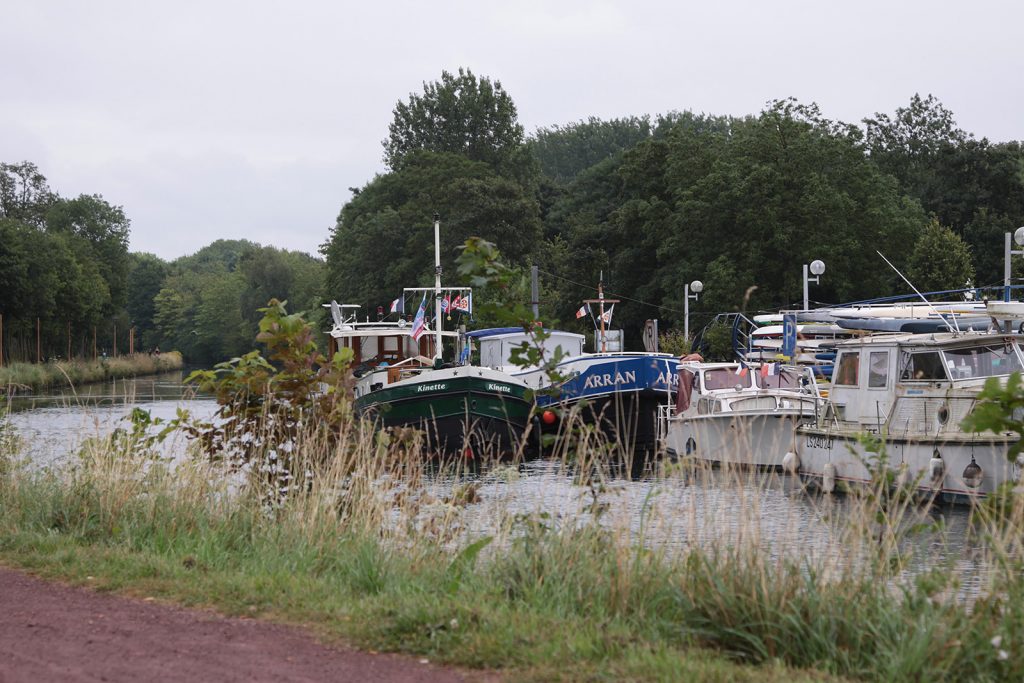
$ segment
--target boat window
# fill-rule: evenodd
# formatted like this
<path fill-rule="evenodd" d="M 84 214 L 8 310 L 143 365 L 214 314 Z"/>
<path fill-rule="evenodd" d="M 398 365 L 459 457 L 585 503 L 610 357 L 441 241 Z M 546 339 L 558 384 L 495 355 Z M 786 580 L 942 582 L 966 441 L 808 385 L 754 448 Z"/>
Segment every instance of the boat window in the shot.
<path fill-rule="evenodd" d="M 869 355 L 869 380 L 868 384 L 869 388 L 885 388 L 887 384 L 887 379 L 889 364 L 889 351 L 881 351 L 879 352 L 871 352 Z"/>
<path fill-rule="evenodd" d="M 799 374 L 788 370 L 782 370 L 774 374 L 762 375 L 759 381 L 762 388 L 769 389 L 796 389 L 799 385 Z"/>
<path fill-rule="evenodd" d="M 753 397 L 736 400 L 730 403 L 730 409 L 733 411 L 774 411 L 777 407 L 776 398 L 772 395 L 765 396 Z"/>
<path fill-rule="evenodd" d="M 940 356 L 939 352 L 922 352 L 910 354 L 907 364 L 901 375 L 901 379 L 915 381 L 927 381 L 946 380 L 947 378 L 944 365 Z"/>
<path fill-rule="evenodd" d="M 840 356 L 833 383 L 837 385 L 845 385 L 854 386 L 858 385 L 859 356 L 859 352 L 844 351 Z"/>
<path fill-rule="evenodd" d="M 953 379 L 968 379 L 1003 375 L 1022 370 L 1018 355 L 1012 345 L 989 345 L 991 346 L 976 347 L 948 350 L 944 352 L 947 366 Z"/>
<path fill-rule="evenodd" d="M 738 366 L 736 369 L 730 368 L 724 368 L 712 369 L 704 371 L 703 376 L 705 390 L 729 389 L 738 386 L 742 388 L 750 388 L 752 385 L 752 379 L 751 372 L 745 368 L 741 370 L 742 374 L 737 374 Z"/>

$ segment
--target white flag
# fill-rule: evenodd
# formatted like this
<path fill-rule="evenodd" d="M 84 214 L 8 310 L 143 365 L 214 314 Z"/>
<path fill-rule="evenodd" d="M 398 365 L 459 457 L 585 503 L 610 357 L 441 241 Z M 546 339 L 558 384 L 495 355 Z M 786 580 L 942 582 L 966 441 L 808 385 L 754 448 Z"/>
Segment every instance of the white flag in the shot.
<path fill-rule="evenodd" d="M 614 304 L 607 310 L 603 313 L 601 317 L 603 321 L 606 325 L 610 325 L 614 308 Z"/>

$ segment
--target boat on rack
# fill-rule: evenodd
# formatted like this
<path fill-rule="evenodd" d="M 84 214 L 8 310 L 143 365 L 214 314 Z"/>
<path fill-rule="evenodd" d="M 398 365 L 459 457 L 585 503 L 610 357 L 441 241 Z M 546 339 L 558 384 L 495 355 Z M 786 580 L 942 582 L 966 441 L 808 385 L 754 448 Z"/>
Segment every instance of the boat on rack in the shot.
<path fill-rule="evenodd" d="M 901 480 L 915 483 L 923 492 L 951 501 L 992 493 L 1000 483 L 1019 480 L 1020 465 L 1007 459 L 1007 452 L 1017 435 L 964 432 L 959 423 L 972 411 L 985 381 L 992 376 L 1004 380 L 1012 373 L 1024 369 L 1020 334 L 964 333 L 875 335 L 838 343 L 835 369 L 825 408 L 816 412 L 816 421 L 797 427 L 796 449 L 786 468 L 827 492 L 846 485 L 863 485 L 872 480 L 872 468 L 879 465 L 879 455 L 866 449 L 862 435 L 874 435 L 884 443 L 889 467 L 898 472 Z"/>
<path fill-rule="evenodd" d="M 545 427 L 555 431 L 567 416 L 576 415 L 586 423 L 595 425 L 609 442 L 617 444 L 626 451 L 653 453 L 657 446 L 657 419 L 659 407 L 674 402 L 678 359 L 669 353 L 609 352 L 584 353 L 584 335 L 562 331 L 549 331 L 543 352 L 544 360 L 551 359 L 559 348 L 561 359 L 554 368 L 560 378 L 553 381 L 542 364 L 524 368 L 512 364 L 513 349 L 531 343 L 531 336 L 521 328 L 497 328 L 470 332 L 466 336 L 479 344 L 480 364 L 510 375 L 524 382 L 535 392 L 538 409 Z"/>
<path fill-rule="evenodd" d="M 363 416 L 377 420 L 382 427 L 411 427 L 424 431 L 427 452 L 442 457 L 455 455 L 469 459 L 498 458 L 519 452 L 533 407 L 531 390 L 523 380 L 493 369 L 443 360 L 446 339 L 455 359 L 462 359 L 462 339 L 456 330 L 443 330 L 443 303 L 454 294 L 465 303 L 466 314 L 470 312 L 472 298 L 470 288 L 442 288 L 439 252 L 439 221 L 435 215 L 435 286 L 431 288 L 406 288 L 399 302 L 420 300 L 414 320 L 387 321 L 382 313 L 377 321 L 357 321 L 358 306 L 330 303 L 334 324 L 329 333 L 336 347 L 352 349 L 352 366 L 357 379 L 354 390 L 356 411 Z"/>
<path fill-rule="evenodd" d="M 683 360 L 679 365 L 679 381 L 675 405 L 662 407 L 661 424 L 666 452 L 671 457 L 688 457 L 717 464 L 781 470 L 786 454 L 794 450 L 795 428 L 803 421 L 813 421 L 822 401 L 811 369 L 770 363 L 753 369 L 742 363 L 708 363 Z"/>

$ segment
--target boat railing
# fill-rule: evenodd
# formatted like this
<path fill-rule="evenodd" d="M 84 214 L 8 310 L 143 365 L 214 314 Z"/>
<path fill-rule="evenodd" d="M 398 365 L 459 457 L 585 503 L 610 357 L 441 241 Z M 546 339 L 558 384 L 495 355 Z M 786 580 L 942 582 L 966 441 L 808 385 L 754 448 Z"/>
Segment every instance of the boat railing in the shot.
<path fill-rule="evenodd" d="M 669 420 L 674 416 L 674 405 L 666 404 L 658 404 L 656 423 L 656 442 L 664 447 L 668 432 Z"/>

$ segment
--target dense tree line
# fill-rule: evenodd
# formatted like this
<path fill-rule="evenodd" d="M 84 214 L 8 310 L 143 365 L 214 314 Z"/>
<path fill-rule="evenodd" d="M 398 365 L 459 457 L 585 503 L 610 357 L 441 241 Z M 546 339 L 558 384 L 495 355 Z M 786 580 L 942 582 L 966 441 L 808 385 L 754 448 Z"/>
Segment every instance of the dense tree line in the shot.
<path fill-rule="evenodd" d="M 272 298 L 289 299 L 293 310 L 319 311 L 323 286 L 323 261 L 303 253 L 286 251 L 245 241 L 217 241 L 193 255 L 167 262 L 152 254 L 128 252 L 130 222 L 121 207 L 112 205 L 99 195 L 84 195 L 71 199 L 63 198 L 49 188 L 46 178 L 32 162 L 0 163 L 0 313 L 3 317 L 4 360 L 36 360 L 37 318 L 43 358 L 74 356 L 114 353 L 115 342 L 119 353 L 129 351 L 129 335 L 133 333 L 136 351 L 149 351 L 159 348 L 181 350 L 189 362 L 210 363 L 250 350 L 260 316 L 257 310 Z"/>
<path fill-rule="evenodd" d="M 448 282 L 454 283 L 455 247 L 472 233 L 496 243 L 511 264 L 540 266 L 545 317 L 576 327 L 573 314 L 603 273 L 606 289 L 634 299 L 617 308 L 615 323 L 633 337 L 645 318 L 658 317 L 670 325 L 680 319 L 684 284 L 696 278 L 705 282 L 705 294 L 690 310 L 707 314 L 739 308 L 775 310 L 801 301 L 803 264 L 821 258 L 828 268 L 811 297 L 821 302 L 836 302 L 902 293 L 907 288 L 875 251 L 880 251 L 925 290 L 1000 283 L 1003 233 L 1024 224 L 1024 153 L 1019 142 L 993 143 L 959 129 L 951 112 L 933 97 L 914 96 L 907 107 L 853 124 L 829 120 L 814 106 L 791 100 L 771 102 L 757 115 L 734 117 L 675 112 L 657 117 L 637 116 L 607 121 L 596 119 L 544 128 L 524 137 L 511 96 L 496 82 L 460 69 L 397 104 L 384 148 L 389 171 L 368 181 L 343 208 L 324 248 L 330 294 L 354 303 L 379 304 L 394 298 L 403 287 L 429 284 L 432 272 L 430 216 L 435 210 L 442 215 L 442 254 Z"/>
<path fill-rule="evenodd" d="M 0 313 L 3 317 L 6 357 L 36 359 L 37 324 L 44 357 L 66 356 L 70 346 L 72 356 L 91 353 L 94 330 L 101 344 L 112 345 L 112 329 L 118 325 L 127 333 L 131 317 L 126 311 L 130 258 L 128 252 L 129 221 L 121 208 L 109 203 L 97 194 L 64 199 L 50 189 L 44 175 L 30 162 L 0 163 Z"/>

